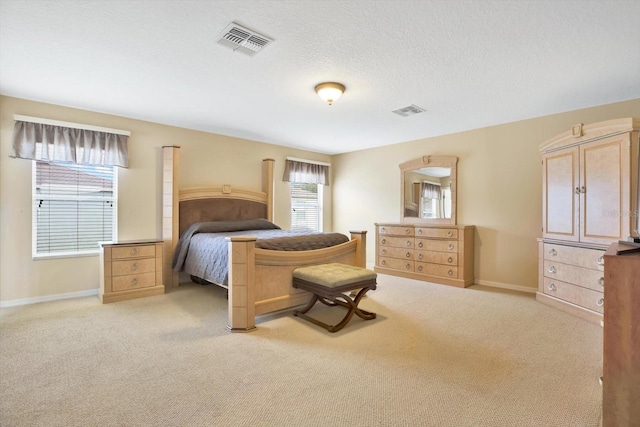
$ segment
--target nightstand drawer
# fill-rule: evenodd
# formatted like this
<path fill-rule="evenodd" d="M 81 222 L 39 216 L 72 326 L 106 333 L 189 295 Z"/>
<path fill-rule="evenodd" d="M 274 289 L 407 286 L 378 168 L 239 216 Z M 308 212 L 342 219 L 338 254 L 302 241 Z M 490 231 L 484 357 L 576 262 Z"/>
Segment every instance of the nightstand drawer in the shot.
<path fill-rule="evenodd" d="M 147 273 L 131 275 L 113 277 L 112 282 L 112 291 L 121 291 L 133 289 L 137 289 L 155 286 L 156 280 L 155 272 L 150 272 L 152 273 Z"/>
<path fill-rule="evenodd" d="M 156 262 L 155 258 L 146 258 L 142 259 L 129 260 L 117 261 L 112 261 L 112 276 L 119 276 L 133 274 L 138 274 L 154 272 L 156 269 Z"/>
<path fill-rule="evenodd" d="M 114 246 L 112 249 L 112 259 L 142 258 L 151 257 L 156 257 L 156 245 L 133 245 L 131 246 Z"/>

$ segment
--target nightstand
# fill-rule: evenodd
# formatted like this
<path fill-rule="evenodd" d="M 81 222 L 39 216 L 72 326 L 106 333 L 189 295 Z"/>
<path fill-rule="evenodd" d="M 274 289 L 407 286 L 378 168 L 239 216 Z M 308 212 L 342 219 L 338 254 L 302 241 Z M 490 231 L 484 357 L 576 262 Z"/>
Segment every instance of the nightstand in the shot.
<path fill-rule="evenodd" d="M 134 240 L 136 241 L 100 242 L 100 268 L 101 272 L 99 298 L 104 303 L 114 302 L 143 297 L 163 294 L 165 290 L 163 283 L 163 244 L 162 240 Z"/>

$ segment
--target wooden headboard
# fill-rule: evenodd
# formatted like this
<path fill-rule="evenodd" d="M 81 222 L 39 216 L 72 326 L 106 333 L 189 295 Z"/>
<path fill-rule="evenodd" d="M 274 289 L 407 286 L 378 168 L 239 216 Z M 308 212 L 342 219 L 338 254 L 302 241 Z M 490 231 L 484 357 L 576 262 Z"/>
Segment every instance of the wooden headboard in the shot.
<path fill-rule="evenodd" d="M 227 185 L 222 188 L 210 188 L 202 187 L 185 189 L 180 191 L 179 200 L 179 235 L 192 224 L 197 222 L 214 221 L 237 220 L 263 218 L 268 219 L 267 194 L 262 192 L 255 192 L 244 190 L 236 190 Z"/>

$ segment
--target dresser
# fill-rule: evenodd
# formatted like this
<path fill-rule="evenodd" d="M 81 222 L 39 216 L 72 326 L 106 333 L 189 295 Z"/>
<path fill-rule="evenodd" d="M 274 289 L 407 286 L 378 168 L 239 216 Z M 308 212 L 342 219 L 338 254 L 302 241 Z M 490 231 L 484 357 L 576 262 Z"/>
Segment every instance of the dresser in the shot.
<path fill-rule="evenodd" d="M 463 225 L 416 224 L 396 223 L 376 223 L 376 257 L 374 270 L 380 273 L 454 286 L 465 287 L 473 284 L 474 276 L 474 241 L 475 227 Z"/>
<path fill-rule="evenodd" d="M 138 240 L 122 242 L 104 242 L 100 244 L 100 268 L 101 272 L 99 298 L 103 303 L 107 303 L 155 295 L 164 294 L 162 267 L 163 255 L 163 240 Z"/>
<path fill-rule="evenodd" d="M 631 118 L 614 120 L 587 125 L 577 124 L 567 131 L 543 143 L 540 148 L 542 160 L 542 236 L 539 240 L 539 274 L 537 300 L 595 323 L 600 322 L 604 308 L 604 252 L 610 244 L 638 234 L 638 132 L 640 120 Z"/>

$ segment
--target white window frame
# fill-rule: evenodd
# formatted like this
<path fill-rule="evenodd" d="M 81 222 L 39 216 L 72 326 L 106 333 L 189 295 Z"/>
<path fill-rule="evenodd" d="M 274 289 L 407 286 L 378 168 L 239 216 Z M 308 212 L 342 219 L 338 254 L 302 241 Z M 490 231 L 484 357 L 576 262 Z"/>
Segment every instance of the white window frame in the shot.
<path fill-rule="evenodd" d="M 48 200 L 68 200 L 89 201 L 93 200 L 106 201 L 111 201 L 113 210 L 112 219 L 112 241 L 117 241 L 118 219 L 118 174 L 117 167 L 113 166 L 100 166 L 96 165 L 96 167 L 107 167 L 113 169 L 113 193 L 111 198 L 84 196 L 50 196 L 37 194 L 37 163 L 40 160 L 32 160 L 32 195 L 31 199 L 32 207 L 32 260 L 78 257 L 94 256 L 99 254 L 100 249 L 97 243 L 95 250 L 84 250 L 48 253 L 37 253 L 37 243 L 38 232 L 37 225 L 38 221 L 37 200 L 43 199 Z M 64 165 L 64 163 L 56 162 L 49 162 L 51 163 Z"/>
<path fill-rule="evenodd" d="M 300 183 L 290 182 L 290 203 L 291 207 L 290 214 L 291 212 L 290 227 L 291 230 L 299 229 L 301 228 L 294 227 L 294 217 L 293 212 L 294 208 L 293 203 L 293 194 L 292 190 L 294 185 L 316 185 L 317 189 L 318 217 L 318 226 L 317 230 L 312 231 L 323 232 L 323 195 L 324 191 L 323 189 L 324 185 L 320 184 L 316 184 Z"/>

